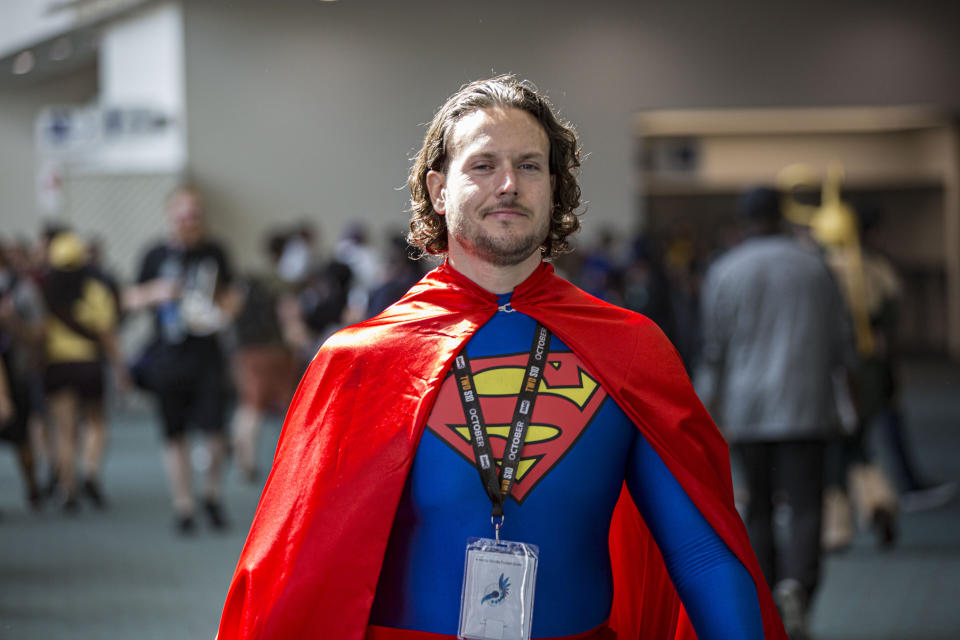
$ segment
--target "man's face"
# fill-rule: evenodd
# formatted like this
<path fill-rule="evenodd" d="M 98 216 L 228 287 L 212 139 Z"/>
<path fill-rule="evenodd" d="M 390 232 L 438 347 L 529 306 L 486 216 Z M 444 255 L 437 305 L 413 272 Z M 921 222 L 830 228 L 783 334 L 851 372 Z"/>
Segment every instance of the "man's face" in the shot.
<path fill-rule="evenodd" d="M 483 262 L 498 266 L 518 265 L 537 252 L 549 231 L 553 184 L 549 171 L 549 141 L 541 125 L 527 112 L 512 108 L 495 108 L 474 111 L 460 119 L 455 125 L 451 135 L 448 167 L 445 173 L 430 171 L 427 176 L 427 184 L 435 210 L 446 217 L 448 236 L 448 252 L 454 264 L 466 261 Z"/>
<path fill-rule="evenodd" d="M 180 191 L 172 195 L 167 205 L 167 214 L 171 230 L 176 240 L 187 246 L 191 246 L 199 242 L 204 237 L 204 230 L 201 204 L 198 196 L 190 191 Z"/>

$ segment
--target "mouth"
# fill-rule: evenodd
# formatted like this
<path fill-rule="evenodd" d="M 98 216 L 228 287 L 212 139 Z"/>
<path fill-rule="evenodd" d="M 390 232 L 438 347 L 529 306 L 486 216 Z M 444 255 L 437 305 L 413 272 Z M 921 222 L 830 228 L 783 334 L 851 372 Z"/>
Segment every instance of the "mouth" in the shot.
<path fill-rule="evenodd" d="M 484 218 L 491 217 L 495 219 L 500 219 L 504 220 L 509 219 L 513 219 L 519 217 L 529 217 L 529 213 L 524 209 L 513 207 L 501 207 L 485 211 L 482 216 Z"/>

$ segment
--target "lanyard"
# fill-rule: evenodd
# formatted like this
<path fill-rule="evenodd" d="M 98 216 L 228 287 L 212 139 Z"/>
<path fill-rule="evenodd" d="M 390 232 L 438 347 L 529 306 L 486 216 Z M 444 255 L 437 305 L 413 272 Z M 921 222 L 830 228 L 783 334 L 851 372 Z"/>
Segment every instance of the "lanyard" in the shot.
<path fill-rule="evenodd" d="M 455 358 L 454 371 L 458 390 L 470 434 L 474 455 L 483 485 L 492 503 L 492 518 L 503 518 L 503 505 L 515 480 L 526 435 L 532 415 L 538 387 L 542 378 L 550 341 L 550 331 L 537 322 L 522 385 L 519 392 L 501 465 L 500 477 L 498 478 L 496 466 L 472 373 L 465 349 Z M 498 534 L 500 524 L 495 524 Z"/>

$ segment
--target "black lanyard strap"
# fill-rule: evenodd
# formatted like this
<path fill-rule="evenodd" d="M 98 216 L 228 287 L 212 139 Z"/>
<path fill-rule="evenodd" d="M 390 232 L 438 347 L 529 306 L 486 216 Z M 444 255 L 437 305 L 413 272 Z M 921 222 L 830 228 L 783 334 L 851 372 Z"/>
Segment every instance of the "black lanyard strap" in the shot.
<path fill-rule="evenodd" d="M 497 470 L 470 365 L 465 348 L 454 360 L 454 373 L 478 469 L 484 488 L 492 503 L 492 516 L 500 519 L 503 515 L 503 505 L 515 481 L 521 458 L 521 454 L 532 416 L 538 388 L 542 379 L 548 353 L 551 334 L 544 326 L 538 323 L 534 335 L 521 388 L 519 392 L 501 464 L 501 470 L 498 478 Z"/>

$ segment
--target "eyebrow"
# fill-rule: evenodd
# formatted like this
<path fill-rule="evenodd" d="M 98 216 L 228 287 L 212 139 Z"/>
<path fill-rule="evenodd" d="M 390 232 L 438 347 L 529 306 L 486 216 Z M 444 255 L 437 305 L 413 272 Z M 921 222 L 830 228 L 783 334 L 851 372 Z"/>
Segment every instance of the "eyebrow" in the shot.
<path fill-rule="evenodd" d="M 539 151 L 533 151 L 522 154 L 519 159 L 521 160 L 536 159 L 546 159 L 549 155 Z"/>
<path fill-rule="evenodd" d="M 548 155 L 538 151 L 529 151 L 521 154 L 518 158 L 519 161 L 523 161 L 532 159 L 543 160 L 547 159 Z M 495 159 L 499 154 L 491 152 L 477 152 L 469 154 L 466 158 L 467 160 L 484 159 Z"/>

